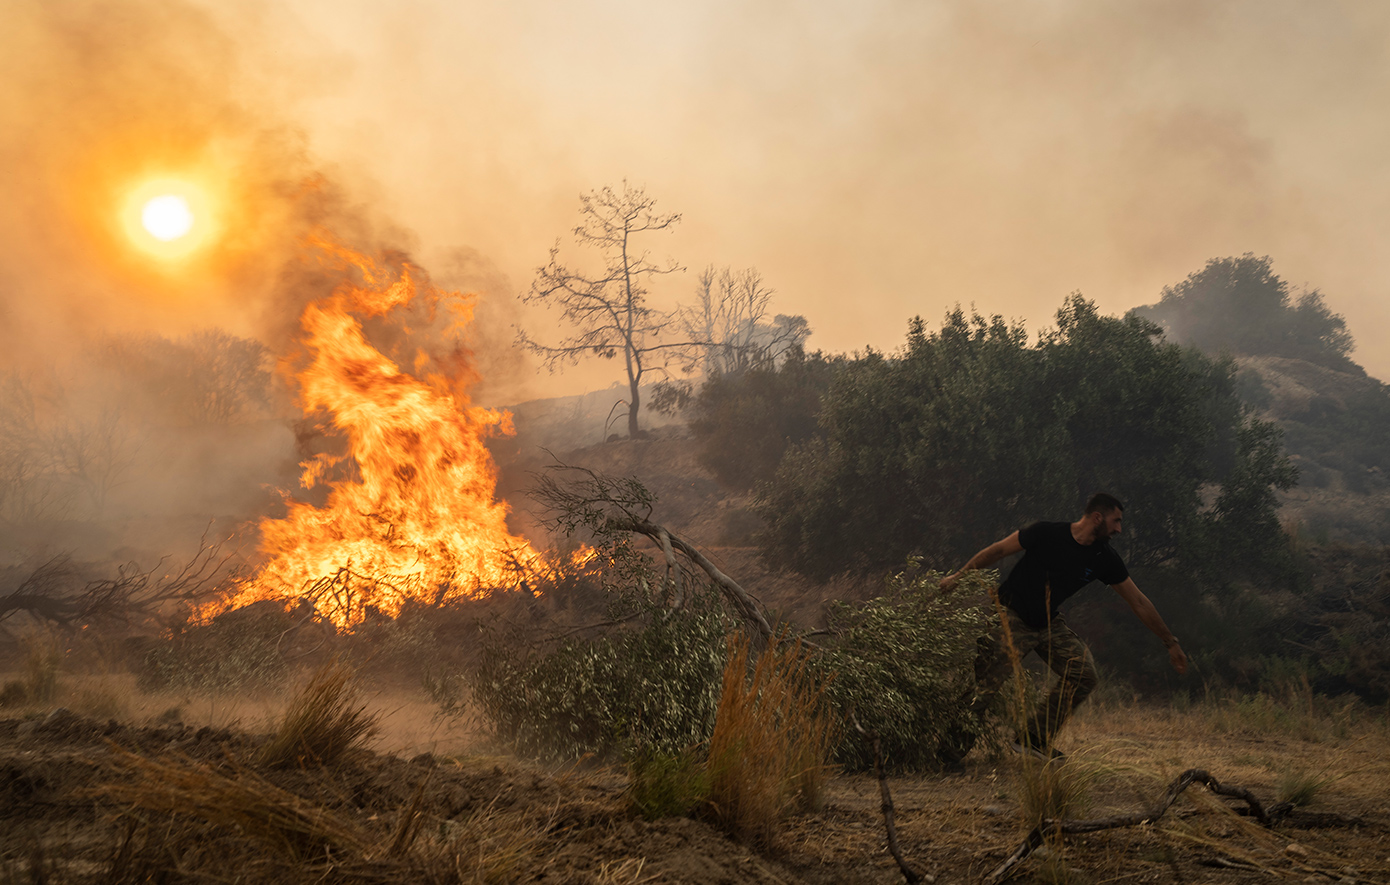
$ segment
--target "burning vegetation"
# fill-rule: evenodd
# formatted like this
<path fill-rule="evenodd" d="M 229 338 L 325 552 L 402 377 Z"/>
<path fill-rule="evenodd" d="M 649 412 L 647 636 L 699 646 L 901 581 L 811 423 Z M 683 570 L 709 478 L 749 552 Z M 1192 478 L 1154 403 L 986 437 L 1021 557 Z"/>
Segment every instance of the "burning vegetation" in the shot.
<path fill-rule="evenodd" d="M 370 608 L 395 617 L 409 600 L 439 604 L 519 582 L 540 557 L 530 543 L 507 529 L 508 505 L 495 499 L 496 471 L 484 441 L 492 434 L 512 432 L 507 414 L 470 404 L 464 385 L 471 369 L 465 351 L 456 351 L 453 376 L 429 371 L 432 359 L 422 350 L 416 352 L 413 366 L 402 366 L 370 343 L 363 322 L 375 320 L 408 337 L 407 310 L 452 312 L 458 324 L 468 323 L 471 306 L 457 294 L 441 291 L 408 262 L 380 263 L 319 236 L 308 244 L 327 269 L 340 278 L 330 294 L 305 306 L 301 319 L 304 365 L 293 373 L 304 412 L 319 417 L 342 437 L 342 453 L 321 452 L 303 463 L 303 488 L 328 487 L 324 505 L 287 499 L 288 515 L 260 521 L 260 550 L 267 561 L 232 594 L 203 613 L 209 615 L 264 600 L 303 604 L 341 628 L 360 623 Z"/>

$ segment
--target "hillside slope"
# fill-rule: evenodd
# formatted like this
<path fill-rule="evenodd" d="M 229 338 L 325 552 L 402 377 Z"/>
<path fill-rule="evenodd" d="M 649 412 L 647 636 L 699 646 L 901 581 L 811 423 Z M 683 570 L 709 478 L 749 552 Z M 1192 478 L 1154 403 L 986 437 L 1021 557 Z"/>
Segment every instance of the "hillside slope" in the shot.
<path fill-rule="evenodd" d="M 1263 356 L 1237 358 L 1242 397 L 1263 417 L 1283 429 L 1285 445 L 1300 473 L 1298 486 L 1281 496 L 1281 509 L 1285 522 L 1313 541 L 1358 544 L 1390 544 L 1390 395 L 1390 387 L 1363 374 L 1339 371 L 1298 359 Z"/>

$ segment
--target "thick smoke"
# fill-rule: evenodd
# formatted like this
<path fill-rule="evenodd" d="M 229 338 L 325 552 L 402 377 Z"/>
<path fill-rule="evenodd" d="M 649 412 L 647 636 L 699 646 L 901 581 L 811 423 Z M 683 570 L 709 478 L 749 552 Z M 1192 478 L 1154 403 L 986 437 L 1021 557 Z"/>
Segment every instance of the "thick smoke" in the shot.
<path fill-rule="evenodd" d="M 462 0 L 385 6 L 365 0 L 295 0 L 291 7 L 323 29 L 353 61 L 341 91 L 309 103 L 316 140 L 345 162 L 372 169 L 425 243 L 473 243 L 523 286 L 553 240 L 574 225 L 577 193 L 627 177 L 686 218 L 669 242 L 653 247 L 691 267 L 756 265 L 779 294 L 778 310 L 808 315 L 815 345 L 833 350 L 899 345 L 907 317 L 920 313 L 933 322 L 957 301 L 1045 325 L 1068 293 L 1078 289 L 1112 313 L 1147 303 L 1214 257 L 1267 253 L 1284 279 L 1320 289 L 1360 342 L 1356 358 L 1377 376 L 1390 376 L 1390 355 L 1371 334 L 1388 321 L 1387 185 L 1390 7 L 1375 0 L 1330 4 L 1260 0 L 1093 2 L 1083 0 L 747 2 L 724 0 L 639 9 L 620 2 L 487 4 Z M 687 298 L 694 285 L 688 274 L 659 295 Z"/>
<path fill-rule="evenodd" d="M 298 318 L 306 301 L 332 291 L 338 272 L 303 244 L 314 234 L 402 265 L 413 239 L 352 196 L 341 176 L 315 162 L 294 119 L 303 93 L 293 60 L 274 55 L 285 34 L 255 34 L 244 20 L 235 36 L 196 5 L 174 2 L 20 1 L 8 5 L 0 47 L 0 280 L 3 291 L 0 384 L 0 557 L 7 561 L 68 549 L 84 558 L 149 557 L 188 549 L 208 524 L 216 537 L 281 506 L 276 488 L 294 488 L 297 462 L 316 428 L 299 421 L 285 372 L 294 368 Z M 133 188 L 155 177 L 192 181 L 206 197 L 213 232 L 204 248 L 184 262 L 160 261 L 138 247 L 121 221 L 121 207 Z M 446 311 L 419 311 L 408 339 L 381 323 L 379 346 L 405 363 L 470 378 L 471 350 Z M 466 263 L 475 277 L 485 261 Z"/>

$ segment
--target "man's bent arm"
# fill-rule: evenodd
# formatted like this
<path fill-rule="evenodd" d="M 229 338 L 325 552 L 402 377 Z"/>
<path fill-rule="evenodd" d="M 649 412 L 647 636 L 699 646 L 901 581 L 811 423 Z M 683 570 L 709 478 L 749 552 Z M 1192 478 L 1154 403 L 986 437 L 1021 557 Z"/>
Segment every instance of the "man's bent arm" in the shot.
<path fill-rule="evenodd" d="M 1127 578 L 1122 582 L 1111 587 L 1128 604 L 1143 623 L 1163 642 L 1169 653 L 1170 662 L 1179 674 L 1185 674 L 1187 667 L 1187 659 L 1185 653 L 1149 598 L 1138 589 L 1132 578 Z"/>
<path fill-rule="evenodd" d="M 1016 531 L 1005 538 L 995 542 L 978 552 L 957 572 L 943 579 L 940 585 L 942 590 L 951 591 L 965 572 L 978 569 L 987 568 L 1005 557 L 1023 551 L 1017 530 Z"/>

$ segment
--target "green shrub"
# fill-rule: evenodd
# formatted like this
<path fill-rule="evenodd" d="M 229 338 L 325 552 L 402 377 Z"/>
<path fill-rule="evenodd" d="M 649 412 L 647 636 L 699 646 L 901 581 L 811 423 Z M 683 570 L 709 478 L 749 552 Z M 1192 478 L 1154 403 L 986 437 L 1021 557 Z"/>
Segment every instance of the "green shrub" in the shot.
<path fill-rule="evenodd" d="M 986 634 L 991 616 L 987 593 L 991 581 L 987 573 L 967 574 L 953 594 L 944 597 L 938 590 L 940 573 L 919 571 L 915 566 L 890 580 L 887 594 L 859 604 L 837 603 L 830 611 L 830 630 L 838 639 L 823 655 L 820 666 L 834 676 L 827 687 L 828 700 L 847 712 L 852 711 L 864 728 L 878 731 L 885 764 L 892 768 L 918 770 L 939 767 L 949 749 L 964 735 L 978 734 L 983 726 L 969 708 L 974 695 L 974 664 L 980 639 Z M 872 752 L 857 734 L 850 732 L 843 738 L 836 758 L 850 770 L 866 770 L 872 767 Z"/>
<path fill-rule="evenodd" d="M 629 798 L 632 808 L 646 820 L 685 816 L 694 811 L 710 797 L 710 779 L 700 753 L 693 748 L 675 754 L 653 754 L 646 752 L 635 753 L 629 764 L 630 781 Z"/>
<path fill-rule="evenodd" d="M 649 602 L 633 627 L 592 639 L 568 639 L 550 651 L 535 652 L 495 642 L 485 651 L 473 692 L 480 709 L 500 738 L 524 754 L 570 759 L 582 755 L 615 756 L 636 745 L 651 753 L 673 755 L 708 738 L 713 726 L 725 656 L 726 623 L 715 596 L 694 597 L 688 608 L 674 612 Z"/>

